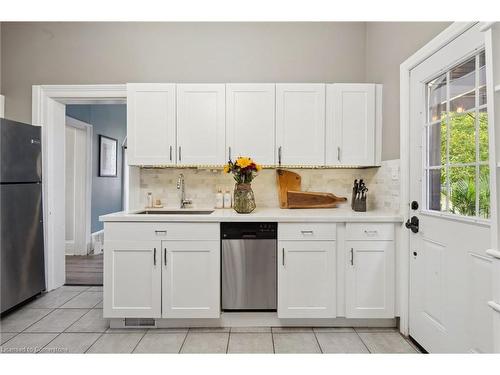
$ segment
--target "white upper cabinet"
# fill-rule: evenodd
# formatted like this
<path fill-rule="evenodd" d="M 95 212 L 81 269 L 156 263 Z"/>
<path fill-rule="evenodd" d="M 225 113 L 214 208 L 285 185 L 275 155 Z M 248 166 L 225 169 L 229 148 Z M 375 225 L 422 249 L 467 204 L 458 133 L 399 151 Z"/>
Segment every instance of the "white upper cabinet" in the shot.
<path fill-rule="evenodd" d="M 256 162 L 266 165 L 275 165 L 275 84 L 226 84 L 226 113 L 227 117 L 226 134 L 227 145 L 226 154 L 226 159 L 234 159 L 239 156 L 248 156 L 253 158 Z"/>
<path fill-rule="evenodd" d="M 176 84 L 137 84 L 127 84 L 127 135 L 128 161 L 129 165 L 168 165 L 175 164 L 175 125 L 176 111 L 175 96 Z"/>
<path fill-rule="evenodd" d="M 381 123 L 382 85 L 370 84 L 328 84 L 327 88 L 326 103 L 326 165 L 339 165 L 372 166 L 380 165 L 381 149 Z"/>
<path fill-rule="evenodd" d="M 225 84 L 177 84 L 177 165 L 222 165 L 225 161 Z"/>
<path fill-rule="evenodd" d="M 325 84 L 276 84 L 276 136 L 277 160 L 278 164 L 288 165 L 321 166 L 325 164 Z"/>

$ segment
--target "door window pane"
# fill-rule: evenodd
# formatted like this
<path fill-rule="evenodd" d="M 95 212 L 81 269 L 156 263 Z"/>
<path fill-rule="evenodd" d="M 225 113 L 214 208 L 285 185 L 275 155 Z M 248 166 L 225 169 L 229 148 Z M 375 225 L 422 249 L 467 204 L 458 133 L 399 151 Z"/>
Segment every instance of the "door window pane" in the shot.
<path fill-rule="evenodd" d="M 490 182 L 489 173 L 489 166 L 485 165 L 479 166 L 479 183 L 478 181 L 479 189 L 479 217 L 487 219 L 490 217 L 490 191 L 489 180 Z"/>
<path fill-rule="evenodd" d="M 447 137 L 446 132 L 447 130 L 446 123 L 444 120 L 440 123 L 434 124 L 427 127 L 428 151 L 428 166 L 439 166 L 446 163 L 446 151 Z"/>
<path fill-rule="evenodd" d="M 427 122 L 430 123 L 435 122 L 441 119 L 446 109 L 446 102 L 447 98 L 446 87 L 446 74 L 445 74 L 428 83 L 428 99 L 429 103 L 428 107 L 429 109 Z"/>
<path fill-rule="evenodd" d="M 450 120 L 449 159 L 449 164 L 464 163 L 474 163 L 476 159 L 475 122 L 475 116 L 474 112 L 469 112 L 465 114 L 450 114 Z"/>
<path fill-rule="evenodd" d="M 428 171 L 428 206 L 429 210 L 438 211 L 446 211 L 446 174 L 444 169 L 433 169 Z"/>
<path fill-rule="evenodd" d="M 449 211 L 456 214 L 467 216 L 476 216 L 476 167 L 449 167 L 449 182 L 450 186 L 449 199 Z"/>
<path fill-rule="evenodd" d="M 475 72 L 475 56 L 464 63 L 451 70 L 450 75 L 450 111 L 460 113 L 475 107 L 475 89 L 476 85 Z"/>

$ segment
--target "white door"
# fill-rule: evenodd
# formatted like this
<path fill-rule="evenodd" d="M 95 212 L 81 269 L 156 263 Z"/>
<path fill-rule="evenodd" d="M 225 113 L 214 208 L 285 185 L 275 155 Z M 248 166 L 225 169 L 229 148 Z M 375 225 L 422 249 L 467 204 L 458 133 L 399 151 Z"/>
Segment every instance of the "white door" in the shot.
<path fill-rule="evenodd" d="M 490 247 L 488 140 L 487 105 L 485 90 L 485 68 L 482 33 L 475 26 L 450 43 L 410 72 L 410 199 L 415 202 L 409 210 L 409 216 L 414 216 L 414 225 L 419 220 L 418 233 L 410 232 L 410 315 L 409 325 L 410 335 L 429 352 L 492 352 L 492 313 L 484 306 L 491 297 L 491 261 L 484 251 Z"/>
<path fill-rule="evenodd" d="M 162 268 L 161 241 L 105 241 L 104 262 L 104 318 L 161 318 L 161 286 Z"/>
<path fill-rule="evenodd" d="M 288 165 L 321 166 L 325 165 L 325 84 L 276 84 L 276 132 L 277 158 L 278 164 Z"/>
<path fill-rule="evenodd" d="M 392 318 L 396 315 L 394 314 L 395 296 L 395 274 L 394 245 L 393 241 L 346 241 L 346 252 L 345 256 L 346 262 L 346 318 Z"/>
<path fill-rule="evenodd" d="M 211 240 L 209 241 L 162 241 L 162 265 L 163 269 L 162 276 L 162 318 L 218 318 L 220 314 L 220 241 Z"/>
<path fill-rule="evenodd" d="M 253 158 L 257 162 L 264 165 L 274 165 L 275 161 L 275 84 L 226 84 L 226 110 L 227 118 L 226 135 L 228 152 L 225 159 L 234 159 L 240 156 L 248 156 Z"/>
<path fill-rule="evenodd" d="M 69 117 L 67 117 L 65 131 L 65 232 L 66 240 L 65 255 L 87 255 L 90 242 L 90 190 L 90 185 L 88 180 L 92 178 L 90 165 L 87 165 L 91 147 L 91 125 L 82 122 Z M 89 136 L 86 134 L 89 130 Z"/>
<path fill-rule="evenodd" d="M 129 165 L 170 165 L 175 164 L 176 156 L 176 110 L 175 84 L 166 84 L 135 83 L 127 85 L 127 135 L 128 159 Z"/>
<path fill-rule="evenodd" d="M 326 107 L 326 165 L 341 165 L 372 166 L 377 164 L 375 156 L 376 136 L 376 84 L 332 84 L 327 86 Z"/>
<path fill-rule="evenodd" d="M 278 318 L 332 318 L 336 316 L 336 241 L 278 241 Z"/>
<path fill-rule="evenodd" d="M 220 165 L 225 163 L 225 84 L 178 84 L 177 89 L 177 144 L 178 150 L 177 163 L 181 165 Z"/>

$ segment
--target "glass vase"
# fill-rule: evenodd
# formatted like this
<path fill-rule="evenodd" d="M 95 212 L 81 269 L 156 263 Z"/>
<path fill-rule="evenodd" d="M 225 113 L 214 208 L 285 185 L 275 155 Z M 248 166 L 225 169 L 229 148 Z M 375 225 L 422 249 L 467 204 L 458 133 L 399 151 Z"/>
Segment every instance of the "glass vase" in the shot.
<path fill-rule="evenodd" d="M 250 183 L 236 183 L 234 191 L 234 198 L 233 207 L 236 212 L 244 214 L 252 212 L 256 207 L 254 194 Z"/>

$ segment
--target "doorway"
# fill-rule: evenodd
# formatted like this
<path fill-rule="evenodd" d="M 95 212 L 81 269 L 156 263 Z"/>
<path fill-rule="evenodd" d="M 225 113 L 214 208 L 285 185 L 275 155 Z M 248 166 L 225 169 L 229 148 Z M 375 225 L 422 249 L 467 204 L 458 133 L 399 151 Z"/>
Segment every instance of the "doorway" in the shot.
<path fill-rule="evenodd" d="M 66 214 L 65 227 L 66 240 L 65 255 L 65 285 L 103 285 L 103 226 L 98 216 L 123 210 L 123 197 L 127 189 L 123 182 L 124 176 L 122 145 L 126 137 L 126 104 L 73 104 L 66 107 L 65 170 L 65 210 Z M 108 158 L 112 158 L 111 170 L 103 171 L 102 148 L 104 142 L 112 147 L 106 150 Z"/>
<path fill-rule="evenodd" d="M 429 57 L 410 72 L 409 175 L 410 220 L 407 225 L 410 232 L 410 254 L 409 335 L 430 353 L 461 352 L 493 352 L 493 321 L 487 302 L 491 297 L 491 272 L 492 260 L 485 252 L 490 246 L 490 178 L 488 148 L 488 127 L 484 46 L 484 36 L 477 26 L 471 28 Z"/>

